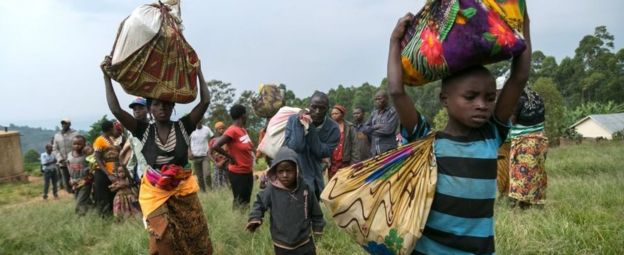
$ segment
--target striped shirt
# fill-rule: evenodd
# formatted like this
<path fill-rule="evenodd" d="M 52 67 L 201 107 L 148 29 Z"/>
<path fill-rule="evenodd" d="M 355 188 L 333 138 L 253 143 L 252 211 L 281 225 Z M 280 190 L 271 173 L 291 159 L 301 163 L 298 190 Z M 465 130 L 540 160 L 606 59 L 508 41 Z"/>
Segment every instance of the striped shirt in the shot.
<path fill-rule="evenodd" d="M 497 150 L 507 135 L 509 127 L 492 118 L 488 123 L 477 129 L 468 137 L 456 137 L 440 132 L 436 134 L 434 149 L 438 166 L 438 177 L 435 195 L 423 234 L 415 246 L 414 254 L 494 254 L 494 223 L 493 216 L 496 191 L 497 161 Z M 428 126 L 427 121 L 422 118 L 418 125 L 410 136 L 403 128 L 402 132 L 410 142 L 423 136 L 422 132 L 415 132 L 423 129 L 423 126 Z"/>

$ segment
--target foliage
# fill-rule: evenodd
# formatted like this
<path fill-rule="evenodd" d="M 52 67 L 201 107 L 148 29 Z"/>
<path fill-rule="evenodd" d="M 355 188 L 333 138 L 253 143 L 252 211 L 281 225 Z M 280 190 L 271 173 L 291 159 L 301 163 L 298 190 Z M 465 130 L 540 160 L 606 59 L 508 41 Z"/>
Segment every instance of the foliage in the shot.
<path fill-rule="evenodd" d="M 258 137 L 259 139 L 259 131 L 265 126 L 265 122 L 269 121 L 254 114 L 253 109 L 252 99 L 256 94 L 255 92 L 248 90 L 244 90 L 241 94 L 236 103 L 242 105 L 246 107 L 247 113 L 248 118 L 247 119 L 246 128 L 251 138 L 254 142 L 255 145 L 259 144 Z"/>
<path fill-rule="evenodd" d="M 21 152 L 23 156 L 28 150 L 42 151 L 45 149 L 45 145 L 51 143 L 54 135 L 58 130 L 45 129 L 41 128 L 36 128 L 25 126 L 19 126 L 12 124 L 6 127 L 10 131 L 14 130 L 20 132 L 20 138 Z M 4 128 L 0 126 L 0 130 L 4 130 Z"/>
<path fill-rule="evenodd" d="M 435 116 L 433 120 L 433 129 L 437 131 L 439 131 L 444 130 L 447 124 L 448 120 L 448 114 L 445 108 L 441 108 Z"/>
<path fill-rule="evenodd" d="M 93 143 L 96 138 L 101 135 L 102 131 L 101 127 L 102 123 L 108 120 L 109 121 L 111 121 L 107 119 L 107 115 L 103 115 L 102 118 L 92 124 L 91 125 L 89 130 L 86 134 L 85 137 L 89 143 Z"/>
<path fill-rule="evenodd" d="M 27 151 L 24 156 L 24 163 L 35 163 L 39 162 L 40 156 L 40 155 L 36 150 L 32 149 L 31 149 Z"/>
<path fill-rule="evenodd" d="M 232 87 L 231 83 L 227 83 L 217 80 L 212 80 L 207 83 L 210 92 L 211 98 L 211 102 L 206 114 L 208 115 L 206 124 L 212 128 L 214 124 L 220 121 L 224 122 L 227 126 L 231 121 L 229 114 L 229 109 L 232 104 L 234 100 L 236 89 Z"/>
<path fill-rule="evenodd" d="M 564 100 L 561 94 L 557 89 L 557 86 L 552 78 L 541 77 L 533 84 L 532 89 L 540 95 L 544 101 L 546 113 L 545 118 L 545 131 L 551 142 L 551 144 L 556 145 L 563 132 L 566 127 L 564 121 Z"/>
<path fill-rule="evenodd" d="M 565 113 L 564 120 L 565 118 L 565 127 L 569 127 L 581 119 L 589 115 L 596 114 L 604 114 L 624 112 L 624 104 L 617 104 L 611 101 L 605 103 L 593 102 L 585 103 L 577 106 L 573 108 L 568 108 Z"/>
<path fill-rule="evenodd" d="M 616 132 L 612 135 L 612 139 L 615 141 L 624 141 L 624 130 L 619 130 L 621 131 Z"/>

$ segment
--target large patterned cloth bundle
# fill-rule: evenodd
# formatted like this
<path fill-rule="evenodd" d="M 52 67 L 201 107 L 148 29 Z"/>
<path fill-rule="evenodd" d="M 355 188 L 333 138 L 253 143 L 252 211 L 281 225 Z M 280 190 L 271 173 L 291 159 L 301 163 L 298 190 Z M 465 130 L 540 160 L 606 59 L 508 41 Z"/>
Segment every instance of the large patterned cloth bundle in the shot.
<path fill-rule="evenodd" d="M 427 0 L 424 8 L 417 13 L 412 23 L 408 28 L 401 43 L 402 49 L 403 82 L 407 85 L 418 86 L 447 77 L 453 73 L 474 65 L 483 65 L 509 59 L 522 53 L 526 47 L 522 33 L 523 29 L 525 6 L 524 0 Z"/>
<path fill-rule="evenodd" d="M 365 250 L 372 254 L 410 254 L 418 240 L 421 236 L 433 201 L 437 179 L 437 166 L 433 148 L 434 135 L 432 134 L 425 138 L 365 161 L 340 170 L 329 182 L 321 194 L 321 198 L 339 227 L 344 229 L 356 242 L 363 246 Z"/>
<path fill-rule="evenodd" d="M 137 96 L 179 103 L 188 103 L 193 101 L 197 94 L 197 78 L 199 63 L 198 57 L 194 50 L 186 41 L 182 33 L 183 28 L 181 23 L 179 2 L 175 0 L 170 0 L 138 7 L 120 25 L 112 53 L 112 65 L 106 70 L 110 77 L 120 83 L 123 88 L 127 93 Z"/>

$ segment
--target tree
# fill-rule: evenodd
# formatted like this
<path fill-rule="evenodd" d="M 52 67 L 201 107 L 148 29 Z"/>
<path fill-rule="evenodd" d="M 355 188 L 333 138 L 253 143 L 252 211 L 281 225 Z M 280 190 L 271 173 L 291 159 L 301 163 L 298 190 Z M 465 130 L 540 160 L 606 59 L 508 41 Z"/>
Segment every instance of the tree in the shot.
<path fill-rule="evenodd" d="M 38 163 L 40 155 L 39 154 L 36 150 L 32 149 L 30 149 L 25 153 L 24 158 L 24 163 Z"/>
<path fill-rule="evenodd" d="M 448 114 L 445 108 L 441 108 L 435 116 L 433 120 L 433 130 L 439 131 L 444 130 L 445 126 L 446 127 L 448 120 Z"/>
<path fill-rule="evenodd" d="M 252 98 L 256 96 L 255 92 L 248 90 L 244 90 L 241 94 L 236 103 L 245 106 L 247 110 L 248 120 L 247 118 L 246 128 L 251 138 L 257 146 L 258 142 L 259 144 L 258 137 L 259 131 L 263 128 L 267 120 L 257 115 L 253 112 Z"/>
<path fill-rule="evenodd" d="M 557 87 L 553 79 L 541 77 L 532 85 L 532 89 L 540 95 L 544 101 L 546 113 L 545 118 L 545 130 L 546 134 L 553 145 L 558 145 L 559 137 L 562 136 L 565 129 L 564 114 L 565 110 L 563 97 L 557 89 Z"/>
<path fill-rule="evenodd" d="M 102 131 L 101 127 L 103 122 L 107 121 L 107 115 L 104 115 L 101 119 L 92 124 L 91 125 L 89 130 L 86 134 L 85 137 L 87 141 L 87 142 L 92 143 L 100 134 L 101 136 Z"/>
<path fill-rule="evenodd" d="M 225 83 L 221 81 L 217 80 L 212 80 L 207 83 L 211 96 L 211 103 L 207 111 L 207 121 L 209 126 L 214 126 L 214 124 L 220 121 L 229 124 L 231 121 L 228 110 L 234 100 L 236 89 L 231 87 L 231 83 Z"/>

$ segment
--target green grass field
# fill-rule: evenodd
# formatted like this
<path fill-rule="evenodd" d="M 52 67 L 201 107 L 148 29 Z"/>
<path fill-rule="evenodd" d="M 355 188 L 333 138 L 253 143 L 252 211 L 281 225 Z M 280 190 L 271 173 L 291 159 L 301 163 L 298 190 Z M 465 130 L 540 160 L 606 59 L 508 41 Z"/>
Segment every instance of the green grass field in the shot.
<path fill-rule="evenodd" d="M 551 149 L 548 155 L 547 168 L 549 181 L 548 202 L 544 209 L 510 209 L 505 201 L 498 201 L 496 207 L 496 248 L 498 254 L 624 254 L 624 170 L 621 165 L 624 158 L 624 144 L 620 143 L 587 144 Z M 67 194 L 59 200 L 42 201 L 40 195 L 41 184 L 33 182 L 26 184 L 0 184 L 0 254 L 145 254 L 147 250 L 147 235 L 140 220 L 130 220 L 124 223 L 116 223 L 111 220 L 103 220 L 92 214 L 78 219 L 74 214 L 74 201 Z M 244 232 L 247 215 L 231 210 L 231 194 L 226 190 L 219 190 L 206 194 L 200 194 L 216 254 L 273 254 L 267 223 L 255 235 Z M 330 218 L 323 237 L 317 243 L 318 254 L 364 254 L 360 248 L 332 223 Z"/>

